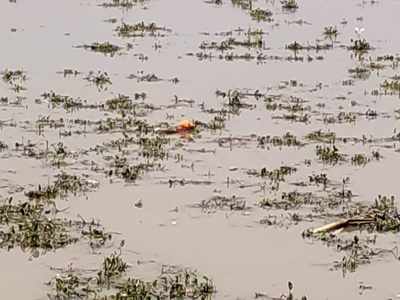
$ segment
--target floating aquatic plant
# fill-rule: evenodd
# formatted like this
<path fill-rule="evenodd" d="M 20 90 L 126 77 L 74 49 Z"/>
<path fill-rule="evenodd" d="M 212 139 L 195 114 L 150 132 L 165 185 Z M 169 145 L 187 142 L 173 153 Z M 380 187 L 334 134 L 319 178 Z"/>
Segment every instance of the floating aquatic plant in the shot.
<path fill-rule="evenodd" d="M 155 35 L 156 32 L 171 32 L 171 30 L 164 27 L 159 26 L 154 23 L 149 23 L 147 24 L 143 22 L 140 22 L 133 25 L 127 24 L 128 23 L 123 23 L 120 25 L 115 29 L 118 35 L 125 38 L 143 36 L 145 32 L 146 33 L 150 33 L 151 35 Z"/>
<path fill-rule="evenodd" d="M 95 52 L 102 53 L 106 55 L 110 55 L 112 56 L 116 54 L 117 52 L 121 50 L 121 47 L 114 45 L 109 42 L 105 42 L 99 43 L 100 42 L 95 42 L 91 44 L 87 44 L 77 47 L 83 48 L 87 50 Z"/>
<path fill-rule="evenodd" d="M 297 1 L 295 0 L 283 0 L 282 2 L 281 0 L 282 7 L 283 9 L 288 10 L 295 10 L 299 7 Z"/>
<path fill-rule="evenodd" d="M 272 18 L 272 12 L 266 9 L 257 8 L 255 9 L 250 10 L 250 15 L 254 20 L 259 21 L 266 21 L 270 22 L 272 21 L 271 16 Z"/>

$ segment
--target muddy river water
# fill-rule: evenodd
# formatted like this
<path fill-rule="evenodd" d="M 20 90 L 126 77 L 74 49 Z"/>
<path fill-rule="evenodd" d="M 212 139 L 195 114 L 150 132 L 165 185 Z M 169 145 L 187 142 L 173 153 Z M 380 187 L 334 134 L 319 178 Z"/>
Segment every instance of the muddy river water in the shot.
<path fill-rule="evenodd" d="M 189 270 L 208 277 L 212 290 L 201 290 L 201 297 L 214 299 L 399 299 L 400 256 L 398 252 L 400 224 L 398 171 L 400 167 L 399 120 L 400 74 L 399 1 L 351 0 L 324 1 L 212 0 L 3 0 L 0 4 L 1 75 L 0 92 L 0 299 L 116 299 L 145 299 L 122 290 L 119 284 L 129 277 L 151 282 L 167 266 Z M 111 255 L 123 259 L 130 267 L 113 276 L 107 287 L 93 280 L 86 284 L 98 293 L 85 293 L 82 282 L 60 289 L 72 273 L 78 277 L 95 277 L 105 258 Z M 354 226 L 319 231 L 314 228 L 345 219 Z M 182 299 L 196 298 L 193 286 L 183 288 Z M 180 131 L 179 122 L 188 119 L 189 127 Z M 101 232 L 93 232 L 89 222 Z"/>

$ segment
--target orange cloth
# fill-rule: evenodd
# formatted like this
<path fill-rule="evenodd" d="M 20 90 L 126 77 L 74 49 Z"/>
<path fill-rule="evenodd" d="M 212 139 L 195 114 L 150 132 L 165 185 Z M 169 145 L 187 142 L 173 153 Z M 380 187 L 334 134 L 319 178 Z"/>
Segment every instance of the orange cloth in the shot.
<path fill-rule="evenodd" d="M 178 132 L 183 131 L 189 131 L 195 128 L 195 124 L 192 121 L 188 120 L 182 120 L 181 123 L 180 121 L 176 127 L 176 129 Z"/>

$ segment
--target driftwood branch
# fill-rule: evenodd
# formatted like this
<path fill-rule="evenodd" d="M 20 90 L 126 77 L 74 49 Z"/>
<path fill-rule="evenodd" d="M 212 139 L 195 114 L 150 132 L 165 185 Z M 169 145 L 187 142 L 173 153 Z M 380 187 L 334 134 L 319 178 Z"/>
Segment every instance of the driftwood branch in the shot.
<path fill-rule="evenodd" d="M 325 233 L 334 231 L 342 229 L 344 229 L 347 227 L 353 226 L 357 226 L 375 223 L 375 219 L 373 218 L 351 218 L 353 219 L 348 219 L 342 220 L 327 224 L 317 228 L 316 228 L 311 231 L 315 234 L 320 233 Z"/>

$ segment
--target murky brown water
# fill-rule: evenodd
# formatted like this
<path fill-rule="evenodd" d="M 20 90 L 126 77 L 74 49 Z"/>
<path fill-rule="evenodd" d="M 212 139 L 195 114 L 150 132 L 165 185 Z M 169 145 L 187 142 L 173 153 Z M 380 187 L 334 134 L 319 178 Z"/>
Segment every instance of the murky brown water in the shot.
<path fill-rule="evenodd" d="M 296 296 L 307 295 L 307 299 L 396 299 L 400 293 L 398 282 L 400 264 L 392 255 L 381 256 L 343 276 L 341 270 L 330 270 L 334 261 L 341 260 L 344 254 L 320 242 L 302 238 L 302 231 L 327 223 L 333 218 L 315 218 L 311 221 L 287 222 L 288 213 L 308 214 L 314 207 L 301 207 L 295 210 L 263 209 L 256 204 L 265 196 L 274 197 L 283 192 L 304 191 L 325 195 L 320 186 L 298 186 L 293 183 L 308 180 L 308 175 L 326 173 L 338 189 L 343 178 L 351 177 L 347 188 L 356 196 L 351 200 L 371 203 L 379 194 L 400 197 L 397 174 L 400 164 L 398 140 L 382 141 L 393 136 L 398 128 L 398 95 L 371 96 L 372 90 L 379 90 L 383 81 L 399 73 L 397 67 L 388 66 L 381 70 L 372 70 L 366 79 L 354 79 L 353 85 L 343 85 L 351 76 L 348 70 L 365 65 L 382 55 L 399 53 L 398 22 L 399 1 L 298 1 L 299 7 L 295 12 L 283 11 L 279 1 L 254 1 L 253 6 L 267 8 L 273 12 L 273 22 L 258 22 L 251 19 L 248 12 L 226 0 L 220 6 L 199 0 L 150 0 L 129 9 L 99 7 L 100 0 L 40 0 L 36 1 L 18 0 L 14 3 L 3 1 L 0 6 L 1 71 L 21 69 L 27 73 L 26 91 L 13 92 L 6 83 L 0 83 L 0 97 L 8 97 L 9 103 L 0 105 L 0 140 L 9 147 L 0 153 L 0 198 L 23 199 L 24 191 L 49 183 L 60 170 L 86 175 L 100 183 L 99 190 L 58 200 L 58 207 L 69 207 L 65 215 L 70 218 L 97 218 L 108 231 L 116 232 L 114 244 L 96 254 L 83 242 L 34 258 L 18 249 L 0 251 L 0 290 L 3 299 L 46 299 L 49 288 L 45 284 L 56 274 L 50 267 L 65 267 L 69 264 L 84 268 L 93 268 L 124 239 L 123 257 L 133 265 L 134 276 L 145 277 L 155 273 L 161 264 L 179 265 L 196 269 L 212 278 L 217 288 L 215 299 L 253 299 L 256 291 L 277 297 L 286 292 L 289 279 L 294 283 Z M 87 150 L 124 136 L 121 129 L 98 133 L 93 126 L 76 125 L 72 120 L 81 119 L 99 121 L 119 114 L 99 109 L 79 109 L 71 112 L 35 101 L 45 92 L 52 91 L 98 104 L 120 94 L 131 96 L 142 91 L 148 95 L 143 102 L 161 107 L 139 118 L 153 125 L 165 121 L 173 125 L 186 118 L 208 123 L 214 116 L 201 108 L 226 109 L 227 100 L 216 96 L 216 91 L 236 90 L 253 92 L 258 90 L 267 96 L 280 95 L 283 104 L 291 96 L 305 100 L 307 123 L 278 118 L 289 113 L 283 110 L 268 111 L 264 100 L 249 96 L 241 99 L 252 108 L 244 107 L 226 117 L 225 128 L 216 130 L 204 129 L 191 140 L 177 135 L 170 136 L 170 158 L 160 162 L 166 169 L 146 173 L 134 183 L 125 183 L 123 179 L 107 177 L 104 172 L 109 166 L 107 155 L 126 156 L 130 162 L 141 161 L 135 146 L 124 147 L 125 153 L 105 147 L 103 154 Z M 340 152 L 347 154 L 347 161 L 333 166 L 321 163 L 315 154 L 316 142 L 307 143 L 304 147 L 258 147 L 257 136 L 281 136 L 289 132 L 305 142 L 304 136 L 319 129 L 336 133 L 336 137 L 376 138 L 377 142 L 337 143 Z M 45 159 L 36 159 L 14 150 L 16 142 L 25 143 L 34 142 L 38 150 L 59 142 L 80 155 L 61 168 L 54 167 Z M 264 43 L 261 49 L 238 47 L 225 52 L 199 49 L 201 42 L 222 41 L 227 37 L 215 34 L 242 28 L 245 32 L 232 32 L 233 37 L 243 41 L 248 29 L 262 29 Z M 119 38 L 114 30 L 122 22 L 133 24 L 141 21 L 154 23 L 172 30 L 161 36 Z M 206 212 L 194 206 L 216 194 L 241 197 L 246 201 L 247 210 L 217 209 Z M 301 50 L 296 55 L 305 61 L 288 61 L 295 54 L 284 47 L 295 41 L 307 46 L 327 42 L 322 35 L 325 26 L 337 26 L 339 34 L 330 50 Z M 284 165 L 299 169 L 273 190 L 268 179 L 248 175 L 249 169 L 274 169 Z M 374 47 L 360 59 L 347 48 L 356 37 L 355 27 L 366 28 L 362 35 Z M 112 57 L 76 47 L 85 44 L 108 41 L 124 48 Z M 104 91 L 83 79 L 91 71 L 106 71 L 112 82 Z M 400 243 L 398 233 L 378 233 L 376 246 L 391 250 Z M 351 165 L 350 158 L 356 153 L 370 154 L 377 150 L 383 157 L 378 161 L 372 160 L 364 166 Z M 255 59 L 226 61 L 217 57 L 227 53 L 278 56 L 261 62 Z M 43 116 L 56 120 L 63 118 L 66 124 L 63 128 L 44 128 L 40 135 L 35 122 Z M 166 79 L 159 82 L 141 82 L 126 77 L 139 71 Z M 352 112 L 357 116 L 355 122 L 324 122 L 324 118 L 336 116 L 341 112 Z M 260 225 L 260 220 L 270 214 L 275 215 L 281 226 Z M 168 180 L 182 178 L 200 183 L 170 186 Z M 193 104 L 173 107 L 175 95 L 182 99 L 193 99 Z M 78 70 L 81 75 L 65 77 L 57 73 L 66 69 Z M 213 53 L 214 58 L 201 60 L 191 54 Z M 367 108 L 376 111 L 378 116 L 371 118 L 365 115 Z M 135 265 L 136 260 L 154 260 L 154 263 Z M 18 105 L 10 104 L 18 96 L 26 97 Z M 360 293 L 360 282 L 373 288 Z M 74 133 L 70 137 L 59 134 L 70 130 Z M 134 205 L 140 198 L 143 204 L 141 209 Z M 296 79 L 297 86 L 283 83 Z M 148 59 L 141 61 L 137 54 L 144 54 Z M 183 154 L 183 160 L 177 161 L 175 154 Z M 104 20 L 116 18 L 115 25 Z M 177 77 L 178 84 L 167 80 Z"/>

